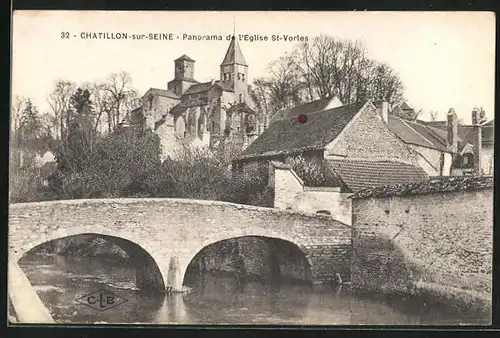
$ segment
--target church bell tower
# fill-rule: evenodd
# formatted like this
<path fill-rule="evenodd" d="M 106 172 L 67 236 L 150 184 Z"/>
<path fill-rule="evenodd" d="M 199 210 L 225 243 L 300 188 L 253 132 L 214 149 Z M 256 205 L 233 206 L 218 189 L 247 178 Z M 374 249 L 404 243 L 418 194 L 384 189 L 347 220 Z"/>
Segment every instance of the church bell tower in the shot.
<path fill-rule="evenodd" d="M 235 102 L 246 102 L 248 97 L 248 66 L 245 60 L 239 45 L 234 35 L 229 45 L 228 49 L 221 65 L 220 66 L 220 81 L 229 85 L 235 91 Z"/>

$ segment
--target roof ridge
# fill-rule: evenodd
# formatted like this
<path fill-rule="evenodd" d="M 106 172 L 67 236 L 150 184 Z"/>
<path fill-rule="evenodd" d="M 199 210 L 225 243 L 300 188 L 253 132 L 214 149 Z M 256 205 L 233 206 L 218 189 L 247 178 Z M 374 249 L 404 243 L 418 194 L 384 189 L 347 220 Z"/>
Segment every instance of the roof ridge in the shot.
<path fill-rule="evenodd" d="M 426 141 L 432 146 L 436 146 L 435 145 L 420 133 L 412 127 L 409 123 L 411 123 L 410 121 L 403 119 L 400 120 L 405 124 L 412 130 Z"/>
<path fill-rule="evenodd" d="M 331 112 L 337 109 L 341 109 L 354 106 L 361 103 L 362 101 L 358 101 L 358 102 L 347 105 L 345 105 L 328 109 L 326 110 L 319 110 L 311 112 L 307 112 L 306 114 L 309 115 L 313 114 L 322 113 Z M 288 117 L 281 119 L 284 120 L 293 120 L 297 118 L 297 116 L 293 116 L 295 117 Z M 360 110 L 368 101 L 364 101 L 364 103 L 361 105 L 360 106 L 358 110 Z M 291 110 L 295 108 L 296 107 L 288 109 Z"/>

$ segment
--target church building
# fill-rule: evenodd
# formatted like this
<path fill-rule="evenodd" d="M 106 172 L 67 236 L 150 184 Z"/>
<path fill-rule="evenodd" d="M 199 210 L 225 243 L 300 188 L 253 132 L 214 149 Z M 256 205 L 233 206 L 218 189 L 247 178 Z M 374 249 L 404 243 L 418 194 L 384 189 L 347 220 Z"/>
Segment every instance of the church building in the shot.
<path fill-rule="evenodd" d="M 152 130 L 160 137 L 162 149 L 162 160 L 170 156 L 183 147 L 198 147 L 202 146 L 214 148 L 225 142 L 231 141 L 244 147 L 253 141 L 263 129 L 260 125 L 255 105 L 249 93 L 248 76 L 248 66 L 237 41 L 233 38 L 230 43 L 224 58 L 220 66 L 220 79 L 202 83 L 198 82 L 195 78 L 195 60 L 185 54 L 174 60 L 175 72 L 174 79 L 168 82 L 167 89 L 150 88 L 142 98 L 142 105 L 131 112 L 126 122 L 130 127 L 142 129 L 147 128 Z"/>

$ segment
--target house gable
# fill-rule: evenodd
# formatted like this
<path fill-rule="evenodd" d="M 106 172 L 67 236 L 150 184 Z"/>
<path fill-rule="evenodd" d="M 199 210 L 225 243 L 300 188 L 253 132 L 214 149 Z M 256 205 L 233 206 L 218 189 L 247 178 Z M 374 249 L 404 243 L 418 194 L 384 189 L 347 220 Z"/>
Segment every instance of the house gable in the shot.
<path fill-rule="evenodd" d="M 373 105 L 369 104 L 364 107 L 351 121 L 337 138 L 331 142 L 326 147 L 325 156 L 336 156 L 361 159 L 376 160 L 385 160 L 412 164 L 416 164 L 415 156 L 405 143 L 391 132 L 385 122 L 383 122 Z"/>

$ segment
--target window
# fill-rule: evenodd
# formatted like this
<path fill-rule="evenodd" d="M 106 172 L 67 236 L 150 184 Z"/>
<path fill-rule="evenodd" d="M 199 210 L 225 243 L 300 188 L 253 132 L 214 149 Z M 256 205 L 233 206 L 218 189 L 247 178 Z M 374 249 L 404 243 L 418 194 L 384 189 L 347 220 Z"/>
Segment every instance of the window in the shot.
<path fill-rule="evenodd" d="M 153 109 L 152 108 L 152 105 L 154 97 L 152 95 L 150 96 L 149 97 L 149 110 Z"/>
<path fill-rule="evenodd" d="M 211 131 L 214 132 L 215 128 L 215 123 L 213 120 L 212 123 Z"/>
<path fill-rule="evenodd" d="M 226 72 L 224 75 L 224 81 L 227 81 L 228 79 L 228 75 Z"/>
<path fill-rule="evenodd" d="M 241 73 L 238 73 L 238 80 L 241 80 Z"/>
<path fill-rule="evenodd" d="M 469 161 L 469 160 L 468 156 L 464 156 L 463 159 L 463 165 L 468 165 Z"/>
<path fill-rule="evenodd" d="M 245 75 L 243 72 L 241 75 L 241 80 L 244 81 L 245 81 Z"/>
<path fill-rule="evenodd" d="M 242 95 L 240 92 L 239 97 L 239 102 L 242 103 Z"/>

